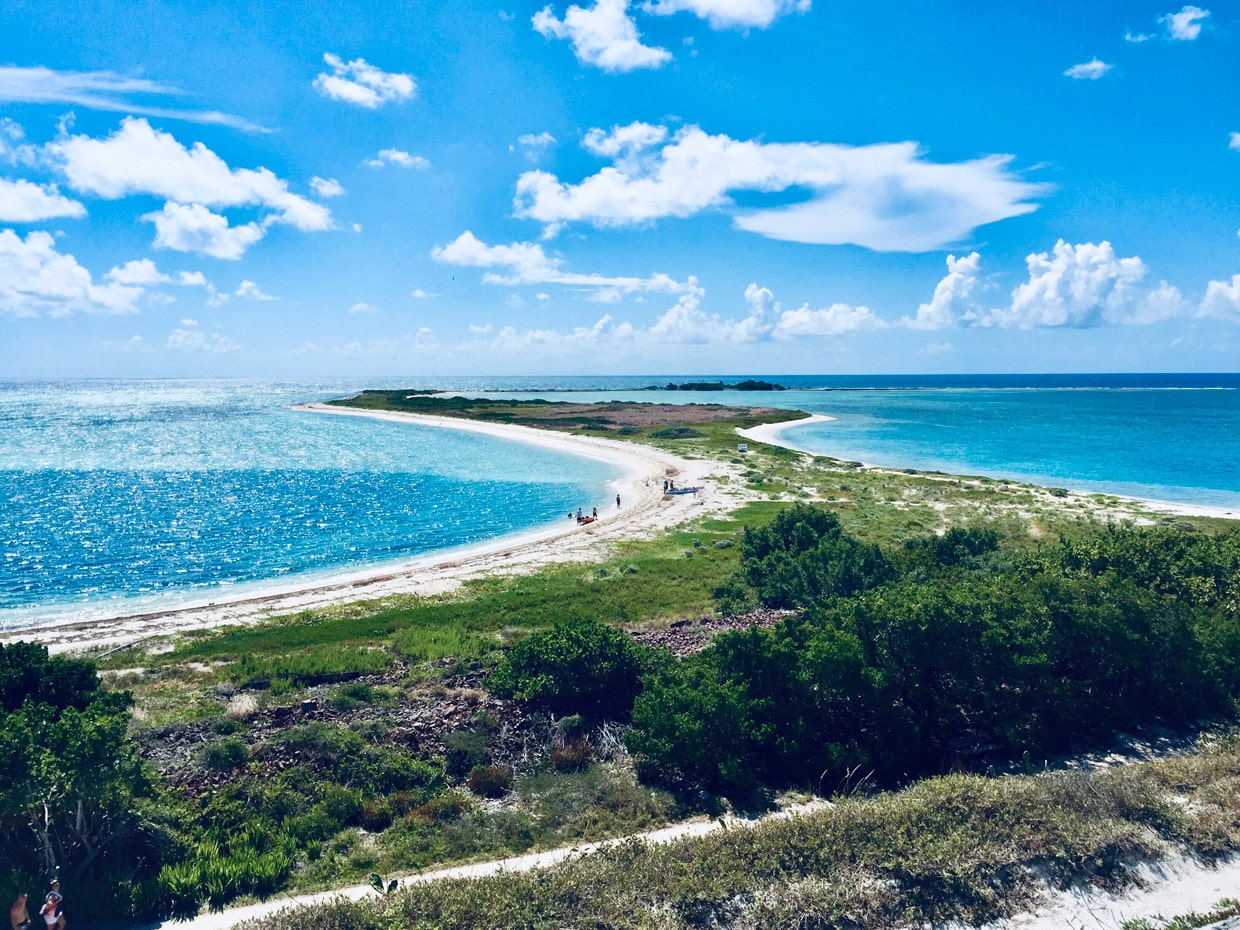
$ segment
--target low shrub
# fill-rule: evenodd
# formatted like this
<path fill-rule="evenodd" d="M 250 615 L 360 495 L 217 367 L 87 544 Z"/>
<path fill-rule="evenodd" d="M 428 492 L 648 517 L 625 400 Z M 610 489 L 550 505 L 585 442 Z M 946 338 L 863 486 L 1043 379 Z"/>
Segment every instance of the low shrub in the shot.
<path fill-rule="evenodd" d="M 344 711 L 350 710 L 362 705 L 372 703 L 375 698 L 375 691 L 373 687 L 366 683 L 358 681 L 352 681 L 339 686 L 331 694 L 330 701 L 335 708 Z"/>
<path fill-rule="evenodd" d="M 438 796 L 424 804 L 411 810 L 407 816 L 407 820 L 440 824 L 453 822 L 468 812 L 471 806 L 470 802 L 467 798 L 455 793 L 450 792 Z"/>
<path fill-rule="evenodd" d="M 249 751 L 245 743 L 235 738 L 228 738 L 210 744 L 203 750 L 202 757 L 203 766 L 218 771 L 231 771 L 241 766 L 248 760 Z"/>
<path fill-rule="evenodd" d="M 549 764 L 554 771 L 561 772 L 569 772 L 580 771 L 588 768 L 593 752 L 592 746 L 586 738 L 578 738 L 564 743 L 553 748 L 549 755 Z"/>
<path fill-rule="evenodd" d="M 467 783 L 470 791 L 482 797 L 493 799 L 502 797 L 511 790 L 513 782 L 513 775 L 511 770 L 504 766 L 477 766 L 470 772 Z"/>
<path fill-rule="evenodd" d="M 455 777 L 464 777 L 474 769 L 488 763 L 490 755 L 486 736 L 474 730 L 462 729 L 449 732 L 444 737 L 446 768 L 448 775 Z"/>

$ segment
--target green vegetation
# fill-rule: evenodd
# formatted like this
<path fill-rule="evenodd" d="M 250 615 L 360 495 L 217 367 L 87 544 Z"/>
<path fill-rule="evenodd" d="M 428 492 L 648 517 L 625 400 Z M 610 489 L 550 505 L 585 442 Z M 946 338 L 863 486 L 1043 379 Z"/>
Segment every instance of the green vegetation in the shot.
<path fill-rule="evenodd" d="M 1127 920 L 1121 925 L 1120 930 L 1192 930 L 1217 924 L 1229 918 L 1240 916 L 1240 902 L 1230 899 L 1222 899 L 1207 913 L 1191 912 L 1168 919 L 1158 917 Z"/>
<path fill-rule="evenodd" d="M 152 874 L 152 861 L 158 862 L 158 837 L 136 812 L 148 787 L 131 746 L 124 743 L 130 700 L 128 693 L 102 691 L 92 664 L 48 655 L 46 648 L 21 642 L 0 647 L 0 785 L 0 894 L 12 901 L 18 892 L 41 888 L 57 872 L 91 898 L 120 909 L 134 906 L 130 895 Z"/>
<path fill-rule="evenodd" d="M 1009 915 L 1036 904 L 1046 875 L 1059 888 L 1086 879 L 1116 890 L 1135 880 L 1132 863 L 1186 852 L 1208 860 L 1240 845 L 1240 795 L 1233 789 L 1240 767 L 1235 738 L 1190 756 L 1099 771 L 1072 771 L 994 778 L 957 774 L 926 780 L 899 792 L 867 797 L 843 796 L 830 808 L 673 844 L 628 843 L 543 870 L 412 886 L 379 900 L 291 909 L 248 925 L 252 930 L 469 930 L 480 927 L 530 927 L 687 928 L 717 926 L 774 930 L 814 927 L 871 930 L 919 927 L 958 919 L 973 924 Z"/>
<path fill-rule="evenodd" d="M 453 396 L 423 391 L 382 389 L 364 391 L 352 397 L 329 402 L 341 406 L 451 416 L 490 422 L 526 425 L 552 429 L 591 431 L 613 431 L 625 436 L 637 437 L 650 428 L 725 424 L 729 429 L 805 417 L 806 413 L 768 408 L 746 408 L 715 404 L 668 405 L 664 404 L 623 402 L 579 403 L 539 399 L 511 399 Z M 681 390 L 724 390 L 724 385 L 700 387 L 681 386 Z"/>
<path fill-rule="evenodd" d="M 629 745 L 658 777 L 736 795 L 765 786 L 823 788 L 859 768 L 890 784 L 942 771 L 956 764 L 1069 751 L 1123 730 L 1158 722 L 1174 726 L 1231 710 L 1240 696 L 1240 533 L 1209 537 L 1176 530 L 1117 531 L 1004 559 L 983 559 L 994 539 L 965 532 L 946 544 L 916 543 L 905 547 L 903 572 L 881 553 L 843 535 L 830 513 L 802 505 L 780 514 L 770 527 L 745 530 L 740 573 L 720 589 L 730 601 L 746 596 L 746 586 L 763 605 L 811 609 L 772 628 L 725 634 L 703 652 L 665 666 L 648 679 L 634 706 Z"/>
<path fill-rule="evenodd" d="M 77 793 L 48 809 L 57 830 L 76 829 L 74 796 L 106 820 L 106 841 L 56 857 L 79 919 L 181 914 L 242 899 L 630 833 L 723 804 L 700 788 L 763 806 L 783 786 L 847 794 L 963 767 L 977 772 L 1095 744 L 1117 728 L 1233 714 L 1240 683 L 1237 538 L 1220 524 L 1128 512 L 1158 526 L 1109 530 L 1119 504 L 998 481 L 876 470 L 759 445 L 737 454 L 735 428 L 778 416 L 693 404 L 683 421 L 657 405 L 565 405 L 462 400 L 409 391 L 366 394 L 355 402 L 628 435 L 687 456 L 720 461 L 714 491 L 742 485 L 763 499 L 656 539 L 617 545 L 602 561 L 470 582 L 449 596 L 352 604 L 182 637 L 168 650 L 118 652 L 98 663 L 114 673 L 101 688 L 91 665 L 29 653 L 0 677 L 6 720 L 1 768 L 19 791 L 0 798 L 0 870 L 30 889 L 45 870 L 45 848 L 30 829 L 50 783 Z M 632 846 L 542 875 L 388 895 L 383 905 L 322 912 L 305 926 L 659 926 L 697 926 L 715 916 L 741 926 L 793 926 L 799 907 L 817 924 L 898 925 L 902 914 L 996 914 L 1027 899 L 1024 866 L 1047 868 L 1059 879 L 1121 876 L 1129 856 L 1153 855 L 1168 844 L 1210 856 L 1235 849 L 1235 747 L 1230 744 L 1178 769 L 1140 768 L 1095 777 L 935 778 L 878 798 L 845 798 L 833 812 L 663 850 Z M 802 613 L 772 628 L 708 636 L 754 607 L 796 608 Z M 700 629 L 700 641 L 678 659 L 644 641 Z M 66 773 L 86 759 L 93 779 Z"/>
<path fill-rule="evenodd" d="M 628 720 L 635 697 L 641 689 L 641 675 L 658 664 L 657 654 L 638 646 L 624 633 L 595 620 L 558 624 L 551 630 L 536 634 L 509 650 L 488 683 L 493 692 L 503 697 L 514 697 L 558 715 L 581 714 L 597 720 Z"/>

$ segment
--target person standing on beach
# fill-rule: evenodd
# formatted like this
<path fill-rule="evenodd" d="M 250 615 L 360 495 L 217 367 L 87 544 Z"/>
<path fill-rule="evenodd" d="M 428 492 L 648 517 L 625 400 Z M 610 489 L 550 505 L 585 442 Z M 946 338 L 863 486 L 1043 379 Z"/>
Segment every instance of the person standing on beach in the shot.
<path fill-rule="evenodd" d="M 621 508 L 621 497 L 618 493 L 616 497 L 616 502 L 617 508 Z"/>

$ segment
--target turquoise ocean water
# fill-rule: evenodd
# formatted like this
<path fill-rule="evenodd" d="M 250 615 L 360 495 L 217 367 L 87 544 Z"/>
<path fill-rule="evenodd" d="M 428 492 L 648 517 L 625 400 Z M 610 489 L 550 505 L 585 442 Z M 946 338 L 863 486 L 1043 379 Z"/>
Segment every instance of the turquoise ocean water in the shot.
<path fill-rule="evenodd" d="M 348 395 L 357 385 L 338 383 L 181 382 L 0 382 L 0 629 L 137 612 L 284 587 L 549 525 L 577 507 L 602 506 L 619 471 L 598 461 L 460 431 L 289 410 L 289 404 Z"/>
<path fill-rule="evenodd" d="M 514 397 L 729 403 L 803 409 L 835 418 L 827 423 L 791 428 L 785 438 L 810 452 L 880 464 L 995 476 L 1087 490 L 1240 508 L 1240 376 L 1236 375 L 1115 375 L 1110 376 L 774 377 L 790 391 L 743 393 L 653 392 L 639 389 L 669 378 L 394 379 L 373 382 L 105 381 L 0 382 L 0 629 L 156 609 L 285 587 L 552 524 L 569 510 L 606 501 L 615 469 L 589 459 L 450 430 L 290 411 L 289 404 L 348 395 L 363 386 L 447 387 L 464 392 L 511 390 Z"/>
<path fill-rule="evenodd" d="M 791 389 L 777 392 L 645 392 L 617 384 L 608 392 L 515 393 L 507 396 L 541 396 L 560 399 L 613 399 L 712 402 L 797 409 L 834 418 L 830 422 L 789 428 L 782 437 L 792 445 L 819 454 L 873 464 L 1006 478 L 1083 490 L 1240 509 L 1240 374 L 1155 374 L 1143 375 L 897 376 L 765 376 Z M 650 385 L 651 378 L 630 381 Z M 671 379 L 705 381 L 715 378 Z"/>

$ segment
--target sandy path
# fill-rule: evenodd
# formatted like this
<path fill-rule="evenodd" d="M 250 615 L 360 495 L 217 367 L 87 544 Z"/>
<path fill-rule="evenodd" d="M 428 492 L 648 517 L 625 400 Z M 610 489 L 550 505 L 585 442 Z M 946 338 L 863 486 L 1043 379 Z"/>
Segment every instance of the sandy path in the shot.
<path fill-rule="evenodd" d="M 793 806 L 755 819 L 728 817 L 713 820 L 701 818 L 625 837 L 561 848 L 543 852 L 413 874 L 399 879 L 403 886 L 445 879 L 477 878 L 507 872 L 522 872 L 547 867 L 636 839 L 651 843 L 665 843 L 706 835 L 724 829 L 749 828 L 765 820 L 787 818 L 825 807 L 828 802 L 817 801 Z M 203 914 L 188 922 L 165 921 L 149 930 L 227 930 L 246 920 L 262 917 L 288 907 L 321 903 L 342 897 L 353 900 L 374 896 L 376 891 L 369 885 L 357 885 L 335 890 L 312 894 L 283 896 L 263 903 L 233 908 L 214 914 Z"/>
<path fill-rule="evenodd" d="M 703 515 L 731 510 L 752 496 L 729 465 L 711 460 L 690 460 L 643 445 L 597 437 L 585 437 L 513 425 L 490 424 L 452 418 L 311 404 L 295 408 L 321 414 L 371 417 L 476 432 L 602 460 L 620 467 L 624 476 L 613 484 L 612 497 L 601 503 L 599 522 L 581 528 L 568 519 L 518 536 L 509 536 L 463 549 L 436 552 L 414 560 L 241 597 L 159 611 L 1 632 L 0 642 L 23 640 L 45 643 L 52 653 L 74 651 L 97 652 L 154 637 L 239 623 L 253 623 L 272 616 L 398 594 L 433 595 L 452 591 L 464 582 L 485 576 L 529 572 L 550 564 L 601 559 L 616 541 L 653 537 L 674 526 Z M 673 475 L 679 484 L 707 485 L 701 495 L 663 498 L 662 480 Z M 732 479 L 721 484 L 710 479 L 725 474 Z M 614 494 L 620 493 L 622 506 L 614 507 Z"/>

